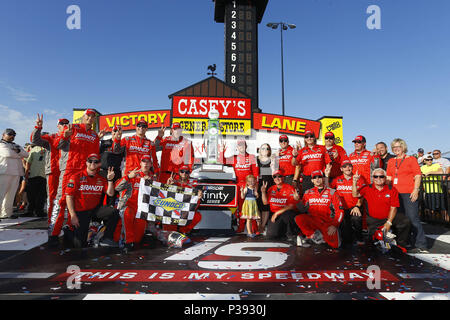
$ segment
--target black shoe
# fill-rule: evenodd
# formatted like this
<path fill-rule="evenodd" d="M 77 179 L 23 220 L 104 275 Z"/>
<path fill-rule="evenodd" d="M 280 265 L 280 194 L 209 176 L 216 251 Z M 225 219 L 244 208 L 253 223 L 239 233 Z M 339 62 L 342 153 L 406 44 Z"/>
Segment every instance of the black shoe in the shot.
<path fill-rule="evenodd" d="M 126 243 L 122 249 L 122 253 L 126 254 L 133 250 L 134 246 L 134 243 Z"/>
<path fill-rule="evenodd" d="M 23 214 L 22 213 L 21 217 L 34 217 L 35 216 L 33 212 L 27 212 Z"/>
<path fill-rule="evenodd" d="M 18 217 L 18 215 L 16 214 L 14 214 L 10 216 L 9 219 L 17 219 Z"/>

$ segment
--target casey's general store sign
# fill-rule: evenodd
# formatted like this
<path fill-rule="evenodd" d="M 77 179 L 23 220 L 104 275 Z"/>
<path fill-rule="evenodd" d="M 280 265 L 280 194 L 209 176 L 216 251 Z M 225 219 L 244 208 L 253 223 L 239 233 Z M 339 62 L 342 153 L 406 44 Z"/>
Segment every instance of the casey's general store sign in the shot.
<path fill-rule="evenodd" d="M 251 121 L 252 117 L 251 106 L 251 100 L 246 98 L 203 97 L 181 96 L 173 96 L 172 101 L 172 123 L 179 122 L 182 128 L 184 134 L 204 134 L 207 127 L 209 111 L 216 110 L 219 114 L 219 124 L 222 135 L 242 135 L 246 136 L 251 135 Z"/>

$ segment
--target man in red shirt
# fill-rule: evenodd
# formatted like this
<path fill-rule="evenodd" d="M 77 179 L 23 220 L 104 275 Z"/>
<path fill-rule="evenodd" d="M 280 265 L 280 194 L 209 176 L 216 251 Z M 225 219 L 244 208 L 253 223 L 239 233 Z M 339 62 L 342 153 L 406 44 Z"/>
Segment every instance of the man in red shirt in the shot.
<path fill-rule="evenodd" d="M 369 234 L 369 239 L 372 239 L 375 232 L 381 225 L 386 232 L 390 230 L 393 225 L 396 230 L 397 242 L 401 247 L 406 247 L 410 229 L 410 220 L 402 213 L 397 211 L 397 209 L 400 205 L 398 192 L 395 187 L 389 187 L 386 183 L 386 172 L 381 168 L 377 168 L 372 172 L 373 184 L 363 186 L 359 191 L 358 188 L 358 180 L 362 177 L 358 174 L 353 174 L 352 193 L 353 197 L 363 197 L 367 202 L 367 222 Z"/>
<path fill-rule="evenodd" d="M 237 142 L 238 155 L 226 158 L 221 162 L 228 165 L 232 165 L 234 169 L 236 177 L 236 183 L 238 187 L 238 194 L 240 194 L 242 188 L 245 188 L 246 184 L 246 178 L 250 173 L 255 177 L 259 177 L 259 168 L 257 164 L 256 157 L 252 154 L 246 153 L 247 145 L 245 139 L 239 139 Z M 237 233 L 243 232 L 245 227 L 246 219 L 239 219 Z M 238 197 L 238 215 L 240 218 L 240 214 L 244 200 L 240 197 Z M 226 148 L 225 142 L 223 145 L 221 154 L 218 157 L 223 160 Z M 252 226 L 253 232 L 257 232 L 257 226 L 256 221 L 252 221 Z"/>
<path fill-rule="evenodd" d="M 362 219 L 361 208 L 363 201 L 359 198 L 353 197 L 352 192 L 353 175 L 351 162 L 347 159 L 342 162 L 341 169 L 342 175 L 339 176 L 332 180 L 331 184 L 327 181 L 330 174 L 331 168 L 330 163 L 325 170 L 325 184 L 333 189 L 335 189 L 341 200 L 344 210 L 344 218 L 340 226 L 342 232 L 343 244 L 353 244 L 353 238 L 355 238 L 358 245 L 364 244 L 362 233 Z M 360 188 L 366 184 L 363 177 L 358 182 L 358 188 Z"/>
<path fill-rule="evenodd" d="M 335 137 L 333 132 L 327 132 L 324 137 L 325 141 L 325 147 L 329 155 L 332 164 L 331 171 L 329 177 L 329 182 L 331 183 L 333 179 L 334 179 L 342 174 L 341 169 L 343 161 L 348 160 L 348 157 L 345 149 L 340 146 L 335 144 Z"/>
<path fill-rule="evenodd" d="M 69 228 L 65 228 L 64 233 L 65 239 L 73 238 L 73 245 L 78 248 L 81 247 L 86 247 L 89 228 L 90 223 L 92 219 L 107 220 L 104 236 L 105 239 L 112 239 L 115 226 L 119 218 L 116 211 L 110 207 L 102 208 L 102 203 L 105 193 L 111 197 L 114 193 L 114 185 L 113 180 L 114 176 L 114 172 L 113 168 L 109 168 L 107 178 L 106 179 L 98 174 L 101 163 L 99 154 L 90 154 L 85 161 L 86 169 L 78 172 L 69 177 L 67 185 L 65 189 L 65 196 L 67 204 L 67 208 L 71 218 Z M 74 235 L 69 235 L 72 231 Z"/>
<path fill-rule="evenodd" d="M 176 180 L 173 175 L 168 179 L 167 184 L 174 185 L 184 188 L 190 188 L 195 190 L 196 184 L 190 180 L 190 167 L 185 165 L 180 168 L 179 173 L 179 179 Z M 195 226 L 201 221 L 201 216 L 200 212 L 196 211 L 192 220 L 189 224 L 185 226 L 167 225 L 163 225 L 163 229 L 169 231 L 178 231 L 184 234 L 190 233 Z M 198 201 L 198 205 L 200 204 L 203 194 L 203 190 L 197 189 Z"/>
<path fill-rule="evenodd" d="M 115 190 L 120 193 L 119 202 L 117 208 L 122 219 L 121 228 L 121 234 L 124 240 L 126 250 L 128 251 L 132 250 L 134 246 L 142 241 L 147 225 L 147 220 L 136 218 L 136 215 L 138 207 L 139 188 L 141 179 L 152 179 L 154 174 L 152 170 L 152 160 L 151 156 L 147 154 L 142 156 L 140 162 L 140 167 L 137 167 L 130 171 L 122 178 L 116 184 Z"/>
<path fill-rule="evenodd" d="M 315 186 L 314 185 L 311 179 L 311 174 L 313 171 L 320 170 L 323 172 L 325 169 L 325 165 L 331 162 L 330 156 L 323 145 L 317 145 L 315 135 L 313 131 L 307 130 L 305 133 L 305 147 L 304 147 L 298 151 L 294 148 L 293 153 L 292 165 L 297 166 L 294 178 L 296 182 L 298 178 L 301 171 L 302 175 L 302 193 L 304 194 L 306 190 L 307 190 Z"/>
<path fill-rule="evenodd" d="M 308 213 L 298 215 L 294 220 L 304 235 L 317 244 L 325 242 L 334 249 L 340 246 L 339 226 L 343 219 L 344 215 L 343 207 L 340 198 L 334 189 L 326 187 L 324 183 L 324 175 L 322 171 L 316 169 L 311 175 L 314 187 L 306 191 L 303 197 L 302 201 Z"/>
<path fill-rule="evenodd" d="M 43 115 L 38 115 L 35 128 L 32 133 L 30 139 L 32 143 L 43 147 L 48 151 L 46 159 L 46 163 L 45 172 L 47 180 L 47 210 L 48 224 L 49 226 L 55 198 L 56 198 L 60 173 L 59 167 L 60 151 L 58 148 L 58 143 L 60 142 L 65 126 L 69 125 L 69 120 L 65 119 L 59 119 L 57 125 L 58 131 L 57 133 L 41 135 L 41 132 L 43 124 Z"/>
<path fill-rule="evenodd" d="M 172 123 L 171 134 L 169 137 L 164 138 L 165 127 L 163 127 L 158 131 L 158 135 L 155 140 L 156 151 L 162 150 L 161 158 L 160 181 L 165 183 L 172 173 L 178 173 L 180 166 L 188 165 L 191 171 L 194 163 L 194 152 L 192 142 L 188 139 L 182 136 L 182 126 L 178 123 Z"/>
<path fill-rule="evenodd" d="M 159 167 L 156 153 L 156 149 L 153 145 L 152 141 L 146 138 L 146 134 L 148 127 L 146 120 L 141 120 L 137 122 L 135 135 L 122 138 L 122 128 L 118 127 L 116 132 L 112 131 L 112 136 L 114 143 L 113 147 L 114 153 L 121 154 L 125 153 L 125 167 L 123 173 L 126 175 L 135 168 L 140 166 L 141 158 L 145 155 L 150 155 L 151 157 L 154 174 L 159 175 Z"/>
<path fill-rule="evenodd" d="M 261 190 L 262 201 L 264 205 L 270 205 L 270 218 L 268 225 L 266 237 L 269 238 L 281 238 L 286 236 L 290 240 L 294 240 L 299 231 L 294 219 L 299 213 L 296 209 L 296 205 L 300 198 L 295 188 L 291 185 L 284 183 L 284 174 L 283 170 L 277 170 L 272 173 L 275 184 L 267 190 L 267 181 L 262 183 Z"/>
<path fill-rule="evenodd" d="M 278 168 L 284 171 L 285 176 L 284 177 L 284 182 L 288 184 L 292 184 L 293 182 L 296 166 L 292 164 L 292 160 L 294 157 L 292 153 L 294 149 L 293 147 L 289 145 L 289 140 L 287 135 L 281 135 L 279 138 L 280 149 L 277 154 Z"/>
<path fill-rule="evenodd" d="M 353 166 L 353 175 L 357 172 L 362 176 L 363 176 L 366 182 L 369 183 L 371 182 L 371 177 L 372 171 L 376 168 L 382 168 L 383 166 L 382 160 L 378 154 L 374 154 L 366 149 L 366 140 L 364 136 L 360 135 L 353 140 L 355 147 L 355 151 L 351 153 L 348 157 L 351 162 Z"/>
<path fill-rule="evenodd" d="M 58 146 L 60 150 L 60 163 L 59 161 L 60 174 L 57 193 L 55 199 L 49 226 L 49 247 L 57 244 L 59 235 L 64 221 L 64 214 L 66 207 L 65 189 L 67 185 L 69 177 L 78 172 L 86 169 L 86 160 L 87 156 L 93 153 L 98 154 L 99 152 L 100 139 L 105 134 L 105 130 L 100 131 L 98 135 L 93 129 L 96 119 L 96 115 L 95 111 L 91 109 L 87 109 L 83 115 L 81 124 L 68 125 L 64 130 L 61 140 Z"/>

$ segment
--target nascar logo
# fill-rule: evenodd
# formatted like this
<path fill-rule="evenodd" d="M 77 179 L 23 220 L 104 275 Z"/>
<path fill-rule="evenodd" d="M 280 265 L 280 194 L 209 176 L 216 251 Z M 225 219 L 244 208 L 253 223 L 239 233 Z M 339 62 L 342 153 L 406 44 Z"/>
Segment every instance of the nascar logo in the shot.
<path fill-rule="evenodd" d="M 171 198 L 161 199 L 157 199 L 153 201 L 153 204 L 156 206 L 160 207 L 169 212 L 174 210 L 178 210 L 183 208 L 185 204 L 176 200 L 175 199 L 170 197 Z"/>

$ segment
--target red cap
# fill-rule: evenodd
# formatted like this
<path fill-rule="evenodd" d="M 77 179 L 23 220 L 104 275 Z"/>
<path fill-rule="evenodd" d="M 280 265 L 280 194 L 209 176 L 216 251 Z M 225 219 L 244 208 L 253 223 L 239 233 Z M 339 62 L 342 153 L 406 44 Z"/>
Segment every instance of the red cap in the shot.
<path fill-rule="evenodd" d="M 284 176 L 284 170 L 282 169 L 277 169 L 279 170 L 275 170 L 272 174 L 272 176 L 274 176 L 278 174 Z"/>
<path fill-rule="evenodd" d="M 305 136 L 309 134 L 311 134 L 315 136 L 315 133 L 311 130 L 306 130 L 305 132 Z"/>
<path fill-rule="evenodd" d="M 342 167 L 346 166 L 347 165 L 352 165 L 351 161 L 347 159 L 345 160 L 343 160 L 341 166 Z"/>
<path fill-rule="evenodd" d="M 185 170 L 189 171 L 190 170 L 189 166 L 185 165 L 182 166 L 178 169 L 181 170 Z"/>
<path fill-rule="evenodd" d="M 112 128 L 112 131 L 116 131 L 120 129 L 122 127 L 119 125 L 120 126 L 116 125 Z"/>
<path fill-rule="evenodd" d="M 147 126 L 148 128 L 148 124 L 147 121 L 146 121 L 142 119 L 138 121 L 136 125 L 137 126 L 141 124 L 143 124 Z"/>
<path fill-rule="evenodd" d="M 359 135 L 351 142 L 355 143 L 353 142 L 358 141 L 366 142 L 366 140 L 364 136 L 360 135 Z"/>
<path fill-rule="evenodd" d="M 100 156 L 96 153 L 94 153 L 90 154 L 87 158 L 87 160 L 90 159 L 94 158 L 98 160 L 100 160 Z"/>
<path fill-rule="evenodd" d="M 64 125 L 69 124 L 69 120 L 64 118 L 60 118 L 62 119 L 58 119 L 58 126 L 59 124 Z"/>
<path fill-rule="evenodd" d="M 325 137 L 333 137 L 334 139 L 335 136 L 333 132 L 327 132 L 325 135 Z"/>
<path fill-rule="evenodd" d="M 283 134 L 284 135 L 282 135 L 278 138 L 280 139 L 278 140 L 285 139 L 289 140 L 288 136 Z"/>
<path fill-rule="evenodd" d="M 141 157 L 141 161 L 142 161 L 146 160 L 151 161 L 152 159 L 150 155 L 144 155 Z"/>
<path fill-rule="evenodd" d="M 180 129 L 181 127 L 180 123 L 176 122 L 174 123 L 173 123 L 171 128 L 174 129 Z"/>
<path fill-rule="evenodd" d="M 87 115 L 96 115 L 96 112 L 92 109 L 86 109 L 84 114 Z"/>
<path fill-rule="evenodd" d="M 311 175 L 312 178 L 318 176 L 322 176 L 323 178 L 324 174 L 321 170 L 316 170 L 312 172 Z"/>

